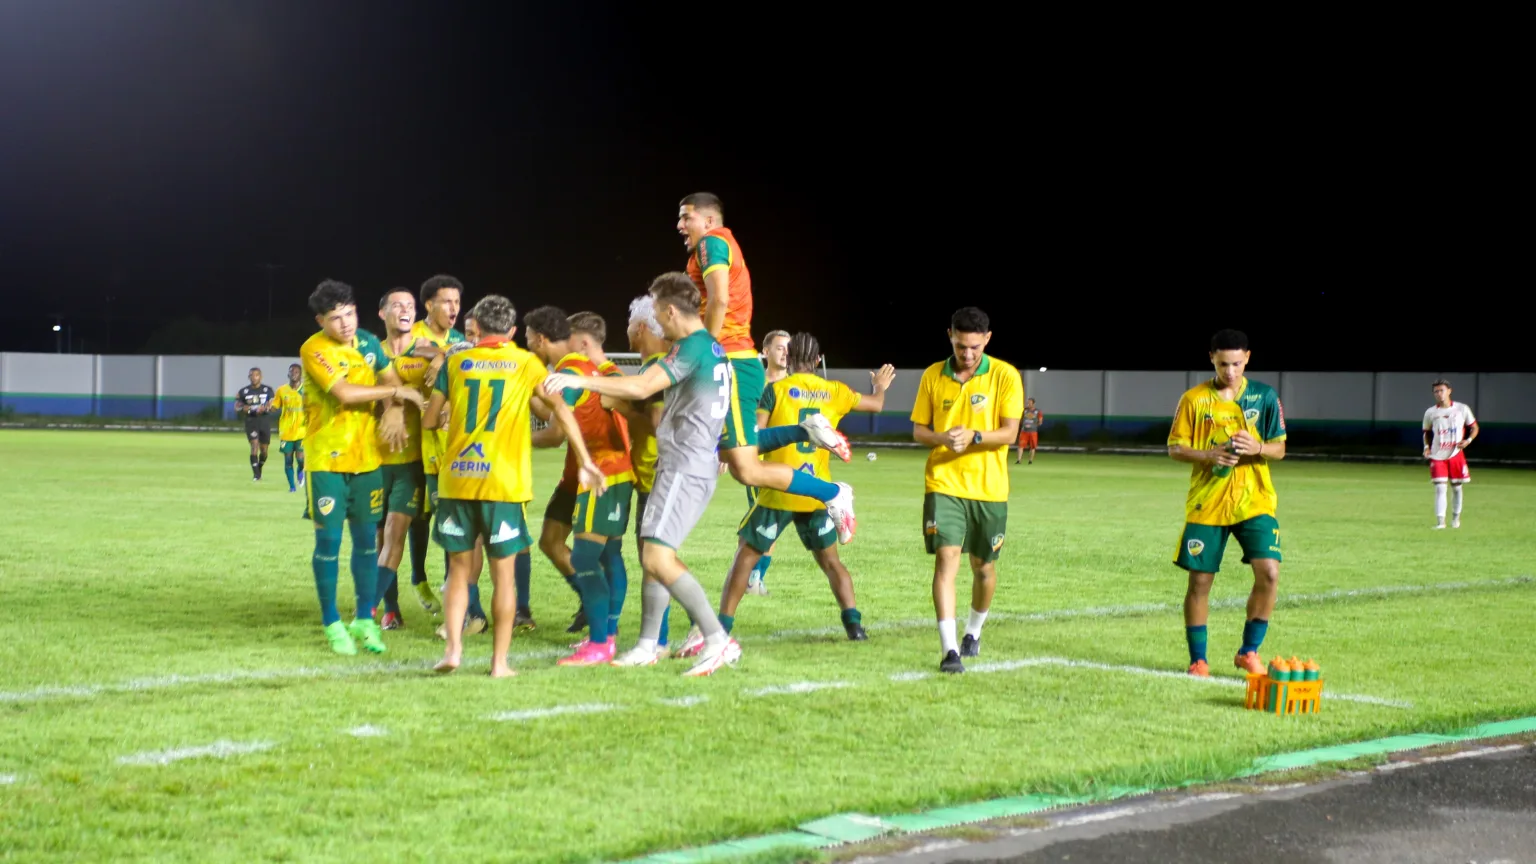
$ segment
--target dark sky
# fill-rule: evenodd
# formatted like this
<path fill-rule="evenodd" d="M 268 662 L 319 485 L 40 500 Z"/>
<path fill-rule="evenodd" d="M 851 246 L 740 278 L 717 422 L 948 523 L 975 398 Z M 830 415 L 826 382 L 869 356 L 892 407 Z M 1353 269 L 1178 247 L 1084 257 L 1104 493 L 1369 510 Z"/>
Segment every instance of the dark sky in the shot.
<path fill-rule="evenodd" d="M 304 318 L 307 293 L 327 276 L 353 284 L 366 315 L 383 289 L 447 271 L 466 282 L 469 301 L 495 291 L 525 310 L 546 303 L 598 310 L 620 331 L 627 303 L 657 273 L 682 267 L 686 253 L 673 227 L 678 198 L 699 189 L 720 194 L 754 275 L 757 336 L 772 328 L 815 331 L 834 365 L 923 365 L 945 355 L 948 313 L 974 303 L 993 315 L 994 353 L 1023 365 L 1063 368 L 1183 368 L 1200 365 L 1210 332 L 1231 325 L 1253 336 L 1256 368 L 1431 370 L 1444 365 L 1423 333 L 1449 288 L 1417 238 L 1394 230 L 1413 196 L 1388 176 L 1404 155 L 1375 146 L 1391 118 L 1365 123 L 1347 101 L 1280 99 L 1297 81 L 1243 80 L 1196 65 L 1051 53 L 1045 34 L 1005 34 L 979 20 L 868 14 L 806 24 L 779 6 L 401 2 L 378 0 L 14 0 L 0 4 L 0 281 L 11 320 L 0 332 L 1 349 L 53 351 L 52 313 L 95 350 L 136 351 L 158 325 L 177 317 L 267 325 L 269 271 L 275 318 Z M 1525 369 L 1511 318 L 1490 315 L 1480 369 Z"/>

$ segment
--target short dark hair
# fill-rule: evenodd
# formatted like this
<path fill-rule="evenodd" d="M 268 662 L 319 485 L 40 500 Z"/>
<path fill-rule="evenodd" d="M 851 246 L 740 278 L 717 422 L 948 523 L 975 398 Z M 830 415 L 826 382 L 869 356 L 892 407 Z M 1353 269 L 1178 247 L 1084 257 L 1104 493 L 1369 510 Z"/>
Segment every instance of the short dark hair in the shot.
<path fill-rule="evenodd" d="M 606 322 L 597 312 L 583 311 L 568 316 L 568 322 L 572 332 L 580 332 L 588 334 L 601 346 L 606 338 Z"/>
<path fill-rule="evenodd" d="M 510 332 L 516 324 L 517 314 L 514 306 L 510 300 L 500 295 L 487 295 L 478 302 L 470 312 L 468 317 L 474 318 L 482 329 L 482 336 L 505 334 Z"/>
<path fill-rule="evenodd" d="M 1211 353 L 1229 350 L 1249 351 L 1249 341 L 1247 335 L 1241 331 L 1230 329 L 1224 329 L 1217 332 L 1212 336 L 1210 344 Z"/>
<path fill-rule="evenodd" d="M 1431 390 L 1439 386 L 1444 386 L 1449 389 L 1453 389 L 1449 381 L 1443 378 L 1439 378 L 1434 381 L 1431 386 Z"/>
<path fill-rule="evenodd" d="M 418 299 L 424 308 L 426 303 L 435 298 L 438 292 L 445 288 L 452 288 L 460 291 L 461 299 L 464 292 L 463 284 L 457 279 L 449 275 L 440 274 L 427 279 L 421 286 Z"/>
<path fill-rule="evenodd" d="M 719 197 L 709 192 L 697 192 L 684 197 L 680 202 L 679 206 L 692 206 L 696 210 L 712 210 L 717 213 L 723 218 L 723 205 Z"/>
<path fill-rule="evenodd" d="M 248 370 L 248 375 L 249 373 L 250 372 L 261 372 L 262 370 L 258 367 L 252 367 Z"/>
<path fill-rule="evenodd" d="M 691 278 L 684 272 L 673 271 L 656 277 L 651 284 L 649 292 L 657 304 L 666 304 L 684 313 L 697 316 L 701 299 L 700 291 Z"/>
<path fill-rule="evenodd" d="M 954 332 L 984 334 L 990 332 L 990 321 L 988 315 L 978 307 L 963 307 L 955 312 L 952 316 L 949 329 Z"/>
<path fill-rule="evenodd" d="M 528 313 L 525 317 L 525 329 L 531 332 L 536 332 L 546 339 L 557 342 L 569 339 L 571 330 L 567 315 L 557 307 L 543 306 Z"/>
<path fill-rule="evenodd" d="M 301 364 L 293 363 L 288 368 L 289 370 L 296 369 L 302 369 Z"/>
<path fill-rule="evenodd" d="M 396 287 L 388 290 L 381 295 L 379 302 L 379 311 L 383 311 L 387 308 L 388 302 L 388 298 L 395 293 L 401 293 L 412 294 L 408 288 L 400 287 Z"/>
<path fill-rule="evenodd" d="M 339 307 L 346 306 L 355 306 L 354 292 L 350 285 L 336 280 L 328 279 L 321 282 L 310 296 L 308 301 L 311 311 L 316 315 L 324 315 Z"/>
<path fill-rule="evenodd" d="M 798 332 L 791 337 L 787 349 L 786 365 L 791 369 L 814 369 L 822 355 L 818 340 L 811 334 L 807 332 Z"/>

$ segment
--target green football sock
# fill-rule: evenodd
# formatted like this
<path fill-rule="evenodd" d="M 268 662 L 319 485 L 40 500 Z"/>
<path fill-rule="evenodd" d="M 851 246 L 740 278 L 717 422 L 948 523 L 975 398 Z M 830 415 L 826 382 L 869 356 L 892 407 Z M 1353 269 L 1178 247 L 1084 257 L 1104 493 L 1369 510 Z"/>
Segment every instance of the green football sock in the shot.
<path fill-rule="evenodd" d="M 589 641 L 596 643 L 607 642 L 609 619 L 609 586 L 601 564 L 604 544 L 589 540 L 577 538 L 573 545 L 571 562 L 576 571 L 575 579 L 581 591 L 583 608 L 586 613 L 589 630 Z"/>
<path fill-rule="evenodd" d="M 318 531 L 315 534 L 315 546 L 312 559 L 312 569 L 315 581 L 317 594 L 322 616 L 322 624 L 327 627 L 340 621 L 336 598 L 339 569 L 339 553 L 342 539 L 338 536 Z"/>
<path fill-rule="evenodd" d="M 729 615 L 719 614 L 718 618 L 724 630 L 727 634 L 731 633 L 734 623 L 734 615 Z"/>
<path fill-rule="evenodd" d="M 841 611 L 841 620 L 844 625 L 852 625 L 861 623 L 861 614 L 857 608 L 850 608 Z"/>

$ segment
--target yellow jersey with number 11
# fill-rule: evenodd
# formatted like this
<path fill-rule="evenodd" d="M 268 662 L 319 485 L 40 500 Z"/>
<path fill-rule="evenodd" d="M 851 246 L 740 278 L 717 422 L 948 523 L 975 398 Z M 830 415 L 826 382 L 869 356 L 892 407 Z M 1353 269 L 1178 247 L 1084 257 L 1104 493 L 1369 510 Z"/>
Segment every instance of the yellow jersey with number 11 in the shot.
<path fill-rule="evenodd" d="M 532 500 L 530 399 L 547 376 L 546 367 L 536 356 L 503 337 L 492 337 L 447 358 L 439 373 L 436 389 L 445 394 L 450 413 L 447 442 L 439 463 L 438 499 L 523 503 Z"/>

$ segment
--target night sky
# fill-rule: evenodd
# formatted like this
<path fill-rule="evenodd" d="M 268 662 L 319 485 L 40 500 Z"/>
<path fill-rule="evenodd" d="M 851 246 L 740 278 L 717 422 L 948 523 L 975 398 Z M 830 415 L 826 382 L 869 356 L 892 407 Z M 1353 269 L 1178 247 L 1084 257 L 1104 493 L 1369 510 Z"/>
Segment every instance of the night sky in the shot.
<path fill-rule="evenodd" d="M 501 292 L 524 311 L 546 303 L 603 313 L 618 351 L 627 303 L 658 273 L 683 267 L 686 252 L 674 228 L 678 198 L 701 189 L 721 195 L 754 277 L 756 337 L 774 328 L 816 332 L 833 366 L 921 366 L 945 356 L 948 313 L 978 304 L 994 318 L 992 353 L 1026 367 L 1172 369 L 1200 367 L 1210 332 L 1231 325 L 1251 334 L 1255 369 L 1528 370 L 1513 316 L 1484 316 L 1474 352 L 1443 305 L 1465 286 L 1421 260 L 1421 240 L 1395 232 L 1410 195 L 1388 177 L 1369 130 L 1344 104 L 1278 105 L 1262 98 L 1273 82 L 1232 83 L 1212 70 L 1196 94 L 1157 82 L 1159 69 L 1032 54 L 1041 34 L 1014 42 L 973 20 L 855 16 L 808 25 L 773 6 L 417 3 L 352 0 L 14 0 L 0 4 L 0 282 L 9 319 L 0 332 L 0 350 L 54 351 L 53 315 L 62 315 L 75 350 L 135 353 L 182 338 L 194 354 L 218 349 L 161 331 L 173 320 L 195 319 L 233 352 L 292 353 L 310 327 L 304 299 L 327 276 L 353 284 L 368 326 L 380 292 L 446 271 L 465 281 L 468 301 Z"/>

